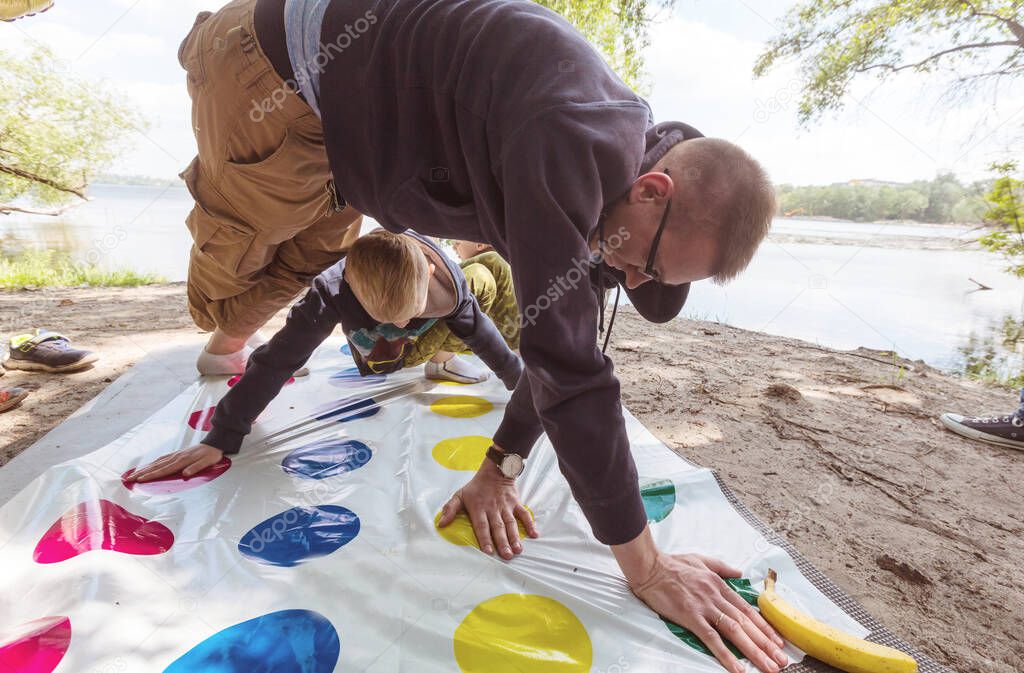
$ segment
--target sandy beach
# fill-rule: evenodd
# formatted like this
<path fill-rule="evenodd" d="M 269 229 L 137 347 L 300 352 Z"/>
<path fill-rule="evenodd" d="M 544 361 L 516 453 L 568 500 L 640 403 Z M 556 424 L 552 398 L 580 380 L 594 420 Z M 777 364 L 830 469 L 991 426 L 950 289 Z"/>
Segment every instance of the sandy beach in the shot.
<path fill-rule="evenodd" d="M 679 320 L 667 325 L 648 326 L 628 308 L 620 312 L 610 350 L 622 386 L 624 403 L 660 440 L 695 463 L 714 468 L 747 505 L 894 632 L 959 672 L 1009 673 L 1019 671 L 1019 636 L 1024 630 L 1024 496 L 1024 453 L 967 441 L 944 430 L 936 419 L 943 411 L 1009 413 L 1015 404 L 1014 391 L 952 377 L 920 362 L 894 360 L 891 354 L 868 350 L 836 351 L 804 342 L 736 329 L 710 322 Z M 197 336 L 186 310 L 183 283 L 128 289 L 53 289 L 0 292 L 0 314 L 5 334 L 39 325 L 59 330 L 102 355 L 93 369 L 64 376 L 9 372 L 0 383 L 27 387 L 33 393 L 19 409 L 0 415 L 0 465 L 22 451 L 146 355 L 148 347 Z M 283 312 L 269 326 L 281 325 Z"/>

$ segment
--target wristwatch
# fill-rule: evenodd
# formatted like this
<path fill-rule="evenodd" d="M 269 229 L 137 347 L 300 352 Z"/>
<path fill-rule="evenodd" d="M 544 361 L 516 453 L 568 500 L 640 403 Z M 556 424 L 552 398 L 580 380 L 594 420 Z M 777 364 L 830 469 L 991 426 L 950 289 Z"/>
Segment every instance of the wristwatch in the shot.
<path fill-rule="evenodd" d="M 509 479 L 515 479 L 523 473 L 525 467 L 525 463 L 523 457 L 514 453 L 505 453 L 492 446 L 486 452 L 486 457 L 496 464 L 499 469 L 504 476 Z"/>

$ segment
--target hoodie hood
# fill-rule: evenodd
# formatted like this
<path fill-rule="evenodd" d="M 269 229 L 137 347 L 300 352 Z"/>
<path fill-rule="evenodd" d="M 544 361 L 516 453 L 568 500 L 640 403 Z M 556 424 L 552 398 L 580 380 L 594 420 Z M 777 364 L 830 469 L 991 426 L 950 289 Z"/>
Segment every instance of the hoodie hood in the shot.
<path fill-rule="evenodd" d="M 705 137 L 697 129 L 683 122 L 667 121 L 652 126 L 646 132 L 645 139 L 646 149 L 640 172 L 641 175 L 652 170 L 656 163 L 662 159 L 672 147 L 680 142 L 694 138 Z"/>

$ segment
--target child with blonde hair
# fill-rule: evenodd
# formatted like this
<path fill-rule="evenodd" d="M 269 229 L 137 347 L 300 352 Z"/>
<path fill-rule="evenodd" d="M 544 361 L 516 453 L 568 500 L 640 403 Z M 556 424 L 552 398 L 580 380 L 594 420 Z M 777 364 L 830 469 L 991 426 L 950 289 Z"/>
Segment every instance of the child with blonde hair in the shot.
<path fill-rule="evenodd" d="M 131 480 L 144 482 L 180 473 L 186 478 L 218 462 L 224 455 L 237 453 L 253 422 L 317 348 L 340 325 L 348 341 L 354 361 L 362 375 L 384 374 L 428 360 L 425 373 L 429 378 L 468 382 L 484 381 L 489 374 L 441 347 L 473 351 L 502 381 L 508 390 L 515 389 L 523 364 L 473 294 L 464 272 L 433 241 L 410 230 L 398 235 L 379 229 L 356 240 L 346 257 L 316 277 L 305 297 L 291 309 L 284 327 L 251 355 L 244 375 L 216 406 L 211 430 L 199 445 L 166 455 L 132 474 Z M 425 336 L 434 344 L 431 349 L 417 344 Z M 508 303 L 488 300 L 488 308 Z"/>

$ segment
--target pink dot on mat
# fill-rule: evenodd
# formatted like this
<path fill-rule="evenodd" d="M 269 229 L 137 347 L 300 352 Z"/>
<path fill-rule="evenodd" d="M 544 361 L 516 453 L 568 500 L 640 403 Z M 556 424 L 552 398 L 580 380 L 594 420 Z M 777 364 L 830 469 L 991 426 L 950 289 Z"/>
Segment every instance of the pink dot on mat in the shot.
<path fill-rule="evenodd" d="M 190 427 L 197 430 L 208 431 L 212 430 L 212 420 L 216 407 L 214 406 L 206 409 L 194 411 L 189 417 L 187 422 Z"/>
<path fill-rule="evenodd" d="M 226 472 L 232 465 L 230 458 L 226 456 L 215 464 L 188 478 L 175 475 L 147 482 L 136 482 L 126 480 L 137 470 L 133 468 L 122 474 L 122 484 L 129 490 L 148 495 L 166 495 L 191 489 L 212 481 Z"/>
<path fill-rule="evenodd" d="M 42 564 L 57 563 L 94 550 L 109 550 L 132 555 L 152 555 L 164 553 L 174 545 L 174 535 L 167 527 L 160 523 L 135 514 L 108 500 L 101 499 L 82 502 L 68 510 L 43 534 L 35 548 L 33 556 L 35 561 Z"/>
<path fill-rule="evenodd" d="M 13 634 L 0 634 L 0 670 L 16 673 L 51 673 L 62 660 L 70 644 L 71 636 L 71 620 L 65 616 L 52 616 L 26 622 L 15 629 Z"/>

